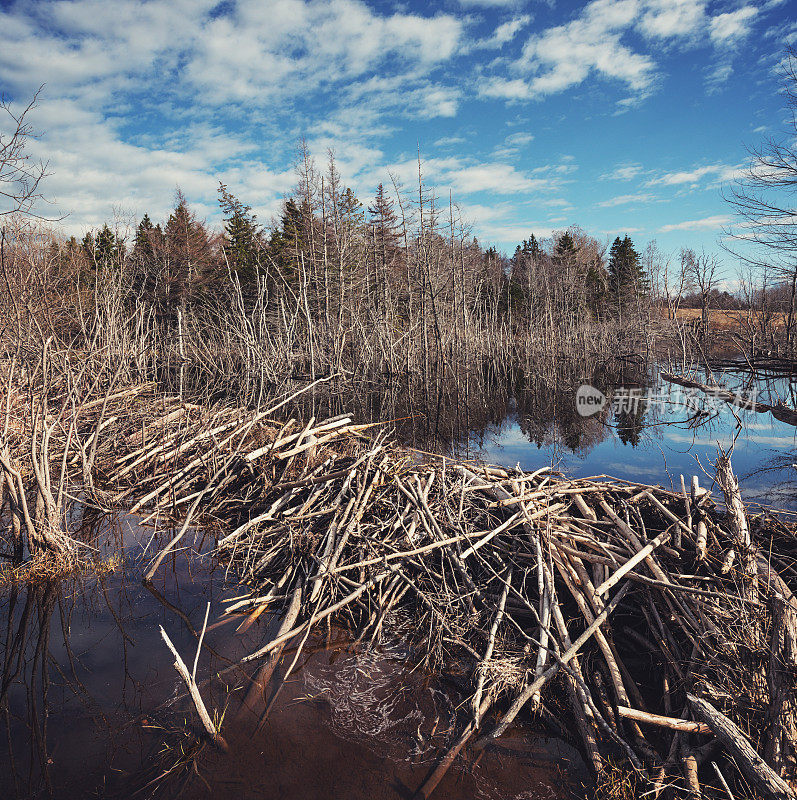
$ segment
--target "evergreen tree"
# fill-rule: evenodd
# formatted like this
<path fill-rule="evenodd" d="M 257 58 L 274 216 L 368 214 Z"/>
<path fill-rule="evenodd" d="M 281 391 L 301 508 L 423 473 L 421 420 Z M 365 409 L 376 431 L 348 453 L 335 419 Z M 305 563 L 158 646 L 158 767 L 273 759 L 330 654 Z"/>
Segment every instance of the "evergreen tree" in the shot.
<path fill-rule="evenodd" d="M 622 239 L 617 237 L 611 247 L 608 274 L 608 289 L 611 294 L 614 306 L 618 309 L 618 315 L 622 315 L 623 308 L 630 304 L 636 305 L 638 299 L 647 295 L 648 291 L 648 284 L 644 269 L 639 256 L 633 245 L 632 241 L 627 235 Z"/>
<path fill-rule="evenodd" d="M 364 222 L 365 216 L 363 206 L 350 187 L 346 187 L 340 198 L 340 214 L 342 222 L 350 228 L 355 229 L 361 227 Z"/>
<path fill-rule="evenodd" d="M 585 288 L 587 304 L 595 318 L 602 318 L 607 298 L 607 276 L 606 271 L 602 264 L 590 264 L 587 269 L 585 277 Z"/>
<path fill-rule="evenodd" d="M 574 239 L 567 230 L 558 238 L 554 251 L 554 258 L 560 265 L 570 264 L 575 259 L 576 251 L 576 245 Z"/>
<path fill-rule="evenodd" d="M 383 184 L 379 183 L 373 203 L 367 209 L 370 216 L 372 259 L 377 276 L 378 290 L 375 294 L 378 307 L 387 303 L 390 277 L 396 273 L 401 262 L 400 253 L 400 236 L 398 219 L 394 209 L 394 202 L 385 192 Z"/>
<path fill-rule="evenodd" d="M 517 245 L 510 261 L 509 279 L 510 283 L 510 296 L 513 310 L 519 313 L 525 308 L 528 312 L 528 306 L 533 289 L 532 281 L 535 274 L 535 267 L 540 261 L 542 257 L 542 250 L 534 234 L 531 234 L 530 238 Z"/>
<path fill-rule="evenodd" d="M 191 211 L 183 194 L 178 189 L 175 208 L 170 216 L 164 230 L 164 240 L 166 261 L 163 284 L 159 289 L 159 299 L 170 310 L 177 305 L 186 303 L 193 289 L 207 284 L 213 262 L 213 253 L 206 229 Z"/>
<path fill-rule="evenodd" d="M 522 253 L 532 258 L 538 258 L 541 254 L 541 249 L 535 235 L 532 233 L 529 239 L 523 241 Z"/>
<path fill-rule="evenodd" d="M 121 264 L 125 255 L 124 239 L 116 234 L 109 227 L 106 222 L 101 229 L 95 235 L 90 231 L 86 233 L 82 241 L 82 247 L 90 265 L 97 267 L 106 267 L 114 263 Z"/>
<path fill-rule="evenodd" d="M 225 233 L 223 243 L 223 250 L 232 271 L 237 273 L 243 286 L 253 283 L 256 278 L 260 260 L 262 230 L 256 221 L 256 215 L 251 213 L 251 207 L 244 204 L 230 193 L 224 183 L 219 183 L 219 203 L 225 215 Z"/>
<path fill-rule="evenodd" d="M 87 231 L 82 240 L 81 241 L 81 247 L 86 258 L 91 265 L 95 264 L 95 241 L 93 231 Z"/>
<path fill-rule="evenodd" d="M 137 227 L 134 240 L 132 256 L 135 260 L 144 261 L 151 260 L 154 256 L 153 233 L 155 229 L 147 213 L 145 213 L 141 221 Z"/>
<path fill-rule="evenodd" d="M 293 280 L 297 272 L 299 253 L 303 251 L 305 244 L 303 217 L 303 211 L 293 198 L 289 198 L 284 204 L 278 229 L 274 230 L 269 240 L 268 250 L 270 256 L 278 267 L 283 277 L 288 280 Z"/>
<path fill-rule="evenodd" d="M 373 234 L 373 241 L 375 252 L 375 259 L 383 271 L 387 271 L 389 265 L 393 264 L 399 249 L 400 238 L 398 218 L 394 210 L 394 202 L 385 192 L 383 184 L 379 183 L 373 203 L 368 208 Z"/>
<path fill-rule="evenodd" d="M 132 270 L 132 287 L 134 294 L 150 302 L 156 300 L 159 270 L 159 260 L 164 259 L 163 248 L 163 233 L 159 224 L 155 227 L 146 212 L 136 230 L 131 256 Z"/>

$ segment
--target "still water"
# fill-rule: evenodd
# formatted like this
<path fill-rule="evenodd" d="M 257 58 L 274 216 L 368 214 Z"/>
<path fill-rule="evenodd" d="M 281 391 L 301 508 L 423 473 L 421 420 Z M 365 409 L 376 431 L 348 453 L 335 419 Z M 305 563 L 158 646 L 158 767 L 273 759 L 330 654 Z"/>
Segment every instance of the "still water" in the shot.
<path fill-rule="evenodd" d="M 107 555 L 123 552 L 122 564 L 102 577 L 87 576 L 46 584 L 0 586 L 0 642 L 2 735 L 0 739 L 0 798 L 122 798 L 137 797 L 230 798 L 405 798 L 413 794 L 464 724 L 461 687 L 418 670 L 401 634 L 401 619 L 394 620 L 396 633 L 375 647 L 354 649 L 344 631 L 329 630 L 327 638 L 308 643 L 298 667 L 264 721 L 265 702 L 277 684 L 263 687 L 251 680 L 258 666 L 245 670 L 230 666 L 274 636 L 275 621 L 264 614 L 246 629 L 241 616 L 223 616 L 223 608 L 242 592 L 209 553 L 214 542 L 198 533 L 160 569 L 152 591 L 140 583 L 149 561 L 173 533 L 167 529 L 156 535 L 129 515 L 93 522 L 87 541 Z M 578 752 L 564 742 L 519 727 L 478 760 L 463 758 L 440 785 L 435 797 L 536 800 L 585 797 L 588 776 Z M 210 622 L 196 670 L 202 694 L 212 715 L 223 715 L 222 733 L 230 746 L 224 754 L 186 734 L 194 718 L 182 696 L 184 690 L 159 631 L 161 624 L 191 668 L 208 602 Z M 283 670 L 295 653 L 285 653 Z"/>
<path fill-rule="evenodd" d="M 576 409 L 575 387 L 554 396 L 514 399 L 504 419 L 471 433 L 452 448 L 458 455 L 529 470 L 551 465 L 566 474 L 581 477 L 606 474 L 622 479 L 680 488 L 680 475 L 684 474 L 688 487 L 691 476 L 697 474 L 702 486 L 711 486 L 718 445 L 727 450 L 733 445 L 732 461 L 745 500 L 797 511 L 797 427 L 776 420 L 771 414 L 742 409 L 664 380 L 657 369 L 648 383 L 603 388 L 608 402 L 601 412 L 584 417 Z M 782 402 L 793 408 L 797 405 L 797 383 L 789 378 L 760 378 L 753 382 L 745 374 L 727 371 L 713 374 L 720 385 L 770 404 Z M 709 381 L 703 371 L 694 376 L 700 383 Z"/>
<path fill-rule="evenodd" d="M 84 521 L 87 540 L 103 554 L 123 556 L 107 574 L 34 585 L 0 584 L 0 710 L 4 731 L 0 739 L 0 798 L 232 797 L 237 798 L 405 798 L 411 796 L 463 724 L 463 686 L 431 677 L 416 668 L 395 619 L 395 634 L 376 647 L 354 649 L 343 632 L 333 630 L 309 647 L 266 720 L 262 720 L 266 700 L 276 684 L 263 688 L 234 663 L 272 637 L 276 621 L 264 614 L 248 627 L 239 627 L 242 617 L 224 617 L 223 608 L 241 591 L 211 555 L 213 540 L 199 533 L 162 566 L 152 590 L 141 585 L 141 574 L 173 532 L 141 526 L 137 518 L 121 516 Z M 718 444 L 727 449 L 734 441 L 733 462 L 745 499 L 796 510 L 797 429 L 765 414 L 737 409 L 665 382 L 656 372 L 651 379 L 623 386 L 600 386 L 608 400 L 601 412 L 585 417 L 576 412 L 574 385 L 556 393 L 521 394 L 491 409 L 477 429 L 447 442 L 450 453 L 532 470 L 546 465 L 579 476 L 607 474 L 623 479 L 680 486 L 679 475 L 698 474 L 708 487 Z M 586 797 L 587 774 L 578 753 L 563 742 L 519 726 L 478 759 L 465 755 L 440 785 L 435 797 L 534 800 Z M 223 718 L 222 732 L 230 745 L 229 754 L 198 746 L 186 731 L 193 721 L 158 627 L 162 624 L 186 662 L 191 666 L 208 603 L 210 623 L 196 671 L 207 706 Z M 743 373 L 716 376 L 727 386 L 758 390 L 760 400 L 797 405 L 795 385 L 787 379 L 763 379 L 751 384 Z M 628 392 L 644 399 L 628 403 Z"/>

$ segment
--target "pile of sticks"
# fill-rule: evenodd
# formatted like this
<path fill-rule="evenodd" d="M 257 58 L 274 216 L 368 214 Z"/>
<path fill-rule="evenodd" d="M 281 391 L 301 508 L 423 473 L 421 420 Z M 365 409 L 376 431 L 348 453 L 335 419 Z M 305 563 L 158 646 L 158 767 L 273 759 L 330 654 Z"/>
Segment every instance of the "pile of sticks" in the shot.
<path fill-rule="evenodd" d="M 260 665 L 255 683 L 269 688 L 289 644 L 295 654 L 272 688 L 267 714 L 311 634 L 323 624 L 349 625 L 357 642 L 375 642 L 397 608 L 412 619 L 415 650 L 431 669 L 466 674 L 471 693 L 458 735 L 417 793 L 428 798 L 464 747 L 489 747 L 526 709 L 544 727 L 578 742 L 600 785 L 619 764 L 634 777 L 635 792 L 659 796 L 750 796 L 748 788 L 767 797 L 796 798 L 792 782 L 797 774 L 797 600 L 788 585 L 795 582 L 797 550 L 794 528 L 772 515 L 747 516 L 728 457 L 720 451 L 716 467 L 722 507 L 695 480 L 675 491 L 603 477 L 573 480 L 546 469 L 533 473 L 426 458 L 392 443 L 382 428 L 354 425 L 349 418 L 276 421 L 277 406 L 262 411 L 208 410 L 160 397 L 155 417 L 127 413 L 114 401 L 83 410 L 62 458 L 68 465 L 90 443 L 92 486 L 109 506 L 125 502 L 135 511 L 183 521 L 177 534 L 148 569 L 147 581 L 191 525 L 218 526 L 217 550 L 247 589 L 225 611 L 255 620 L 265 612 L 280 620 L 278 632 L 243 661 Z"/>

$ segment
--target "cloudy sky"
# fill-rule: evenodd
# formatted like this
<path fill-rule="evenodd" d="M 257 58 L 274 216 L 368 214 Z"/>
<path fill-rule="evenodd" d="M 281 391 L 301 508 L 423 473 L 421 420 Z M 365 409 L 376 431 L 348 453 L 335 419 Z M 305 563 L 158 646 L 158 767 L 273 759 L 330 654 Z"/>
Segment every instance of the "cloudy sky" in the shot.
<path fill-rule="evenodd" d="M 164 217 L 179 185 L 202 217 L 217 222 L 216 189 L 220 179 L 267 222 L 293 187 L 296 143 L 303 135 L 321 164 L 332 147 L 345 180 L 366 203 L 389 171 L 411 184 L 419 145 L 427 179 L 447 201 L 449 189 L 482 240 L 511 251 L 519 240 L 577 223 L 599 237 L 627 232 L 642 245 L 654 237 L 665 251 L 685 245 L 712 249 L 730 213 L 719 192 L 746 162 L 746 147 L 785 130 L 786 115 L 776 68 L 787 43 L 797 42 L 797 11 L 786 0 L 595 0 L 591 2 L 476 0 L 401 3 L 353 0 L 57 0 L 0 0 L 0 91 L 14 103 L 25 103 L 40 85 L 45 85 L 30 121 L 41 134 L 33 149 L 51 165 L 45 189 L 56 205 L 39 209 L 47 214 L 68 213 L 64 225 L 75 234 L 115 218 Z"/>

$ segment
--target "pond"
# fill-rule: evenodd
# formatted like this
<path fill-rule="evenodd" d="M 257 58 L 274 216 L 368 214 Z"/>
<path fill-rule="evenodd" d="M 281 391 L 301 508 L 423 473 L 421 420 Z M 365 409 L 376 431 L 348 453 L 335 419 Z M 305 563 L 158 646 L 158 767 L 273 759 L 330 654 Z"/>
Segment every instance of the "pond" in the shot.
<path fill-rule="evenodd" d="M 108 560 L 108 571 L 50 583 L 0 585 L 2 679 L 0 701 L 5 733 L 0 739 L 0 797 L 36 798 L 180 796 L 226 798 L 410 798 L 464 723 L 465 686 L 435 678 L 418 668 L 401 632 L 402 618 L 394 618 L 390 634 L 377 645 L 353 647 L 345 632 L 331 629 L 310 645 L 266 718 L 263 712 L 280 675 L 265 688 L 252 680 L 258 665 L 243 671 L 236 662 L 272 637 L 277 621 L 266 614 L 252 620 L 222 612 L 242 591 L 212 556 L 213 539 L 198 532 L 162 566 L 150 589 L 140 583 L 149 562 L 174 532 L 142 525 L 137 517 L 122 515 L 92 519 L 80 508 L 86 540 Z M 679 476 L 700 475 L 701 484 L 708 487 L 718 444 L 733 449 L 733 462 L 746 500 L 796 510 L 797 429 L 766 414 L 735 408 L 668 382 L 655 370 L 647 379 L 597 387 L 607 400 L 594 414 L 580 415 L 576 405 L 577 383 L 553 391 L 519 392 L 445 424 L 452 435 L 428 445 L 417 425 L 398 426 L 406 441 L 421 449 L 443 446 L 450 454 L 534 470 L 547 465 L 576 476 L 608 474 L 621 479 L 680 486 Z M 521 724 L 479 757 L 466 754 L 438 787 L 435 797 L 533 800 L 587 797 L 588 775 L 576 749 Z M 185 734 L 194 720 L 158 626 L 162 626 L 190 666 L 209 603 L 209 626 L 196 668 L 202 694 L 212 713 L 223 716 L 222 732 L 231 749 L 221 753 Z M 797 405 L 795 382 L 729 371 L 716 377 L 727 386 L 756 392 L 762 401 Z M 461 420 L 479 419 L 462 435 Z M 283 671 L 295 653 L 284 653 Z"/>
<path fill-rule="evenodd" d="M 457 440 L 450 449 L 453 454 L 531 471 L 550 465 L 566 474 L 581 477 L 605 474 L 625 480 L 659 484 L 680 490 L 680 475 L 684 475 L 688 487 L 692 475 L 698 475 L 701 486 L 711 486 L 718 444 L 727 451 L 733 444 L 732 462 L 745 500 L 797 511 L 797 427 L 779 421 L 769 414 L 736 407 L 696 390 L 690 390 L 664 380 L 660 369 L 654 369 L 648 381 L 601 387 L 608 403 L 597 413 L 583 417 L 576 408 L 576 386 L 560 393 L 516 394 L 502 419 Z M 757 376 L 754 381 L 743 371 L 714 372 L 718 384 L 770 404 L 782 401 L 792 408 L 797 405 L 797 383 L 793 378 Z M 698 371 L 695 379 L 707 384 L 706 372 Z"/>
<path fill-rule="evenodd" d="M 434 679 L 416 666 L 401 636 L 401 619 L 378 646 L 353 648 L 349 636 L 333 628 L 304 651 L 301 661 L 265 720 L 262 712 L 277 680 L 265 689 L 251 680 L 257 665 L 244 670 L 230 666 L 273 636 L 275 621 L 264 614 L 250 625 L 240 625 L 247 618 L 222 612 L 241 591 L 210 554 L 212 539 L 199 533 L 161 567 L 150 590 L 140 583 L 151 557 L 171 538 L 169 529 L 154 533 L 129 515 L 93 521 L 86 539 L 117 566 L 111 571 L 45 584 L 0 587 L 2 681 L 0 703 L 5 731 L 0 741 L 0 798 L 96 798 L 158 797 L 269 798 L 404 798 L 412 795 L 462 726 L 461 691 L 456 684 Z M 477 760 L 463 759 L 439 787 L 435 797 L 512 798 L 534 800 L 584 797 L 588 777 L 578 752 L 564 742 L 520 727 Z M 158 627 L 162 626 L 191 668 L 208 603 L 209 623 L 196 671 L 206 706 L 223 719 L 222 732 L 231 749 L 224 754 L 185 735 L 194 718 Z M 283 668 L 293 659 L 293 652 L 285 652 Z"/>

